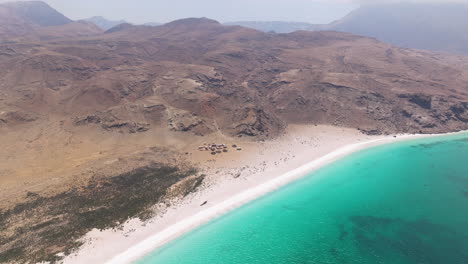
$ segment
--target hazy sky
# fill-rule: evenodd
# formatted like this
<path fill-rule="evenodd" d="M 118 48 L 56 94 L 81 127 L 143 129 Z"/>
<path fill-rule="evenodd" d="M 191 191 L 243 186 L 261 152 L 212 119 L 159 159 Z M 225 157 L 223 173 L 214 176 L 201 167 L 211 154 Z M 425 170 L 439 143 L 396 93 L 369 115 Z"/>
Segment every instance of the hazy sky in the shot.
<path fill-rule="evenodd" d="M 223 22 L 245 20 L 267 20 L 300 21 L 316 23 L 327 23 L 342 17 L 358 6 L 350 1 L 340 0 L 220 0 L 44 0 L 50 5 L 72 19 L 80 19 L 98 15 L 111 19 L 125 19 L 133 23 L 152 22 L 165 22 L 188 17 L 208 17 Z M 0 2 L 10 2 L 5 0 L 0 0 Z"/>
<path fill-rule="evenodd" d="M 269 20 L 292 21 L 316 23 L 328 23 L 341 18 L 363 3 L 398 2 L 440 2 L 444 3 L 451 2 L 459 2 L 468 3 L 468 0 L 43 0 L 67 16 L 76 20 L 100 15 L 113 20 L 124 19 L 133 23 L 156 22 L 166 22 L 181 18 L 194 17 L 207 17 L 223 22 L 228 22 L 246 20 Z M 0 2 L 9 2 L 12 0 L 0 0 Z"/>

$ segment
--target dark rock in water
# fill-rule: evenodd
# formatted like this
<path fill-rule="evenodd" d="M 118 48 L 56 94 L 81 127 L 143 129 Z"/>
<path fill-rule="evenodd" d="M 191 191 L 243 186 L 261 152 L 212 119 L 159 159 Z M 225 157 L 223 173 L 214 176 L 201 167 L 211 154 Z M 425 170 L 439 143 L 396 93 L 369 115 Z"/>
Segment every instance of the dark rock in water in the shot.
<path fill-rule="evenodd" d="M 358 247 L 362 250 L 370 254 L 377 256 L 385 256 L 397 252 L 412 260 L 412 263 L 426 263 L 431 264 L 450 263 L 463 264 L 468 255 L 463 247 L 465 239 L 462 234 L 456 234 L 452 230 L 441 225 L 423 220 L 409 221 L 401 219 L 397 219 L 369 216 L 356 216 L 351 219 L 354 225 L 352 229 Z M 432 240 L 426 241 L 425 238 L 429 235 L 438 242 L 436 243 Z M 450 254 L 444 254 L 444 248 L 450 248 Z M 435 248 L 437 243 L 441 248 Z"/>
<path fill-rule="evenodd" d="M 468 191 L 462 191 L 462 192 L 464 196 L 464 197 L 468 198 Z"/>

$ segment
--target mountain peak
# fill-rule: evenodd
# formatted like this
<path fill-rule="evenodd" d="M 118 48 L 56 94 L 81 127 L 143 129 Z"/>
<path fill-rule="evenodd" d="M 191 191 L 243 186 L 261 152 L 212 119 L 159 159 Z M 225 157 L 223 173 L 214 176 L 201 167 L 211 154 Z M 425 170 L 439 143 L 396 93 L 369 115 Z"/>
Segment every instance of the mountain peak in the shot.
<path fill-rule="evenodd" d="M 101 28 L 101 29 L 106 31 L 121 24 L 125 24 L 128 23 L 127 21 L 123 20 L 109 20 L 104 17 L 100 16 L 95 16 L 84 20 L 86 21 L 94 23 L 96 25 Z"/>
<path fill-rule="evenodd" d="M 137 27 L 139 26 L 135 26 L 129 23 L 121 23 L 123 24 L 119 24 L 105 31 L 105 34 L 108 34 L 123 31 L 132 28 Z"/>
<path fill-rule="evenodd" d="M 373 37 L 385 42 L 403 47 L 430 50 L 440 52 L 447 52 L 463 54 L 468 54 L 466 31 L 468 24 L 468 18 L 466 15 L 468 11 L 468 5 L 460 3 L 416 3 L 398 2 L 396 3 L 378 3 L 366 4 L 355 10 L 341 20 L 336 21 L 329 26 L 328 29 L 338 31 Z"/>
<path fill-rule="evenodd" d="M 0 8 L 5 8 L 11 11 L 15 15 L 25 20 L 40 26 L 57 26 L 67 24 L 72 22 L 72 20 L 66 17 L 50 6 L 46 3 L 41 1 L 21 1 L 19 2 L 10 2 L 0 5 Z"/>

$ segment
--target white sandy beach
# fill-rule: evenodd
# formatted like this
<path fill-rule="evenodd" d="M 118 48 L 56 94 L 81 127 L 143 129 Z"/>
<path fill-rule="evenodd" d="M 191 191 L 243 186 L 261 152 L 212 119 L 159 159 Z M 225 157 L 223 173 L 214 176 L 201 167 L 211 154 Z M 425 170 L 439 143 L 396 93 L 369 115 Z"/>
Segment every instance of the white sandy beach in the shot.
<path fill-rule="evenodd" d="M 131 220 L 124 224 L 121 230 L 93 230 L 84 237 L 85 244 L 79 251 L 65 258 L 64 263 L 68 264 L 89 263 L 106 263 L 110 264 L 131 263 L 160 246 L 192 229 L 265 194 L 273 191 L 333 161 L 357 151 L 374 146 L 419 137 L 426 137 L 431 135 L 414 135 L 366 136 L 355 130 L 328 126 L 291 126 L 286 134 L 277 140 L 259 143 L 252 143 L 244 142 L 240 144 L 243 149 L 242 154 L 237 153 L 230 155 L 226 155 L 217 159 L 205 154 L 194 155 L 193 162 L 203 165 L 203 169 L 208 176 L 205 186 L 199 191 L 186 197 L 182 200 L 174 202 L 174 206 L 169 207 L 164 214 L 158 216 L 144 223 L 137 219 Z M 204 207 L 200 206 L 204 201 L 208 202 Z"/>

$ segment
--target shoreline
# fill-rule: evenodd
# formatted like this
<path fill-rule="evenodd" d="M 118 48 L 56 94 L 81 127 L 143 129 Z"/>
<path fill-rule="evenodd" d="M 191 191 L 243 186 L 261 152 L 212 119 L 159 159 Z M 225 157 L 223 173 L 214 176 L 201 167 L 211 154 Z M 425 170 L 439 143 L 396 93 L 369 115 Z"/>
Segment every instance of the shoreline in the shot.
<path fill-rule="evenodd" d="M 96 249 L 100 250 L 100 256 L 92 259 L 101 263 L 114 264 L 131 263 L 141 258 L 169 242 L 174 240 L 196 228 L 208 222 L 289 184 L 326 165 L 355 152 L 376 146 L 414 139 L 441 136 L 445 136 L 462 132 L 453 133 L 422 135 L 404 135 L 376 136 L 372 137 L 364 136 L 355 138 L 349 137 L 349 142 L 333 150 L 317 156 L 299 165 L 290 164 L 285 160 L 285 171 L 264 179 L 257 181 L 247 178 L 244 188 L 233 189 L 231 194 L 227 193 L 223 195 L 223 187 L 229 186 L 229 181 L 227 180 L 204 190 L 198 191 L 189 197 L 185 202 L 169 208 L 167 212 L 150 222 L 146 237 L 142 234 L 133 236 L 129 234 L 146 225 L 140 221 L 135 219 L 126 224 L 126 231 L 121 232 L 125 234 L 123 239 L 117 234 L 108 234 L 112 231 L 91 231 L 89 237 L 100 238 L 98 242 L 90 242 L 76 254 L 65 258 L 63 263 L 72 264 L 85 262 Z M 125 238 L 127 247 L 123 246 L 122 250 L 116 251 L 112 245 L 118 243 L 119 236 L 122 243 Z M 206 199 L 211 203 L 200 211 L 200 202 Z M 258 175 L 269 174 L 269 172 L 262 172 Z M 145 234 L 144 230 L 138 230 Z M 363 138 L 367 139 L 360 143 Z"/>

